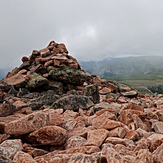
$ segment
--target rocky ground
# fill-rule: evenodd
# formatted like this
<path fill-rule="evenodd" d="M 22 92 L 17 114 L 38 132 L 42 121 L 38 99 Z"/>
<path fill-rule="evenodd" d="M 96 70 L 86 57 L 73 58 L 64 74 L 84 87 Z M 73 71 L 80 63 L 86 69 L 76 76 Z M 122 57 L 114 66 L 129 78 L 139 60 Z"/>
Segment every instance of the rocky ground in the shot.
<path fill-rule="evenodd" d="M 47 47 L 39 51 L 33 50 L 31 56 L 22 58 L 22 64 L 7 74 L 5 78 L 0 81 L 0 162 L 5 163 L 102 163 L 163 163 L 163 97 L 162 95 L 152 96 L 146 95 L 142 96 L 128 87 L 120 87 L 118 83 L 114 81 L 107 81 L 95 75 L 91 75 L 84 72 L 75 58 L 69 55 L 67 50 L 64 44 L 58 44 L 52 40 Z"/>

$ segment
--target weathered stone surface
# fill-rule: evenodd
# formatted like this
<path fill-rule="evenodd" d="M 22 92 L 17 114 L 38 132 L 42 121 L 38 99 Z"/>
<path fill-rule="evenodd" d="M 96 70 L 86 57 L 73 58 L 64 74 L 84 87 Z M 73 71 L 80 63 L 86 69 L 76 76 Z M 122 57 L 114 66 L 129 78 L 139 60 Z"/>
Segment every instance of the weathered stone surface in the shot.
<path fill-rule="evenodd" d="M 106 102 L 101 102 L 103 103 L 95 104 L 93 107 L 94 112 L 98 111 L 102 109 L 110 109 L 108 108 L 112 109 L 117 113 L 119 113 L 120 109 L 120 108 L 117 107 Z"/>
<path fill-rule="evenodd" d="M 7 140 L 10 136 L 11 135 L 5 134 L 0 134 L 0 145 L 3 141 Z"/>
<path fill-rule="evenodd" d="M 17 120 L 12 121 L 8 123 L 4 124 L 3 128 L 3 132 L 10 135 L 20 135 L 29 133 L 46 125 L 48 119 L 46 114 L 42 112 L 37 112 L 30 114 L 23 117 Z"/>
<path fill-rule="evenodd" d="M 67 162 L 70 163 L 93 163 L 91 162 L 96 163 L 101 163 L 101 160 L 99 156 L 96 156 L 84 154 L 76 153 L 78 154 L 73 154 L 69 161 Z"/>
<path fill-rule="evenodd" d="M 27 83 L 27 81 L 24 75 L 20 74 L 17 74 L 13 76 L 6 79 L 6 82 L 7 84 L 15 86 L 17 88 L 24 87 Z"/>
<path fill-rule="evenodd" d="M 112 120 L 109 119 L 109 114 L 106 113 L 108 112 L 105 112 L 99 116 L 95 119 L 93 120 L 92 124 L 94 128 L 99 129 L 115 129 L 113 128 L 121 127 L 122 126 L 121 122 L 116 121 Z"/>
<path fill-rule="evenodd" d="M 127 92 L 122 92 L 121 94 L 125 97 L 134 98 L 132 97 L 137 97 L 138 93 L 135 91 L 129 91 Z"/>
<path fill-rule="evenodd" d="M 80 136 L 73 136 L 69 138 L 66 142 L 65 148 L 67 149 L 70 148 L 80 147 L 84 146 L 87 140 L 84 138 Z"/>
<path fill-rule="evenodd" d="M 65 142 L 67 138 L 67 131 L 64 129 L 60 127 L 56 126 L 45 126 L 33 132 L 29 135 L 29 139 L 33 144 L 44 145 L 63 145 Z"/>
<path fill-rule="evenodd" d="M 42 96 L 37 98 L 30 101 L 31 105 L 33 103 L 42 103 L 40 104 L 45 105 L 49 106 L 53 104 L 53 103 L 59 99 L 59 96 L 54 94 L 53 90 L 52 92 L 48 92 L 48 93 Z"/>
<path fill-rule="evenodd" d="M 116 145 L 117 144 L 121 144 L 126 146 L 131 145 L 133 145 L 135 143 L 131 140 L 125 139 L 113 137 L 108 137 L 105 141 L 105 143 L 110 143 Z"/>
<path fill-rule="evenodd" d="M 16 111 L 16 107 L 14 105 L 10 104 L 0 104 L 0 117 L 3 117 L 13 114 L 14 111 Z"/>
<path fill-rule="evenodd" d="M 55 81 L 49 80 L 49 89 L 54 91 L 56 93 L 60 95 L 61 94 L 63 94 L 63 84 L 61 82 L 57 82 Z"/>
<path fill-rule="evenodd" d="M 23 149 L 21 140 L 20 139 L 17 139 L 13 140 L 6 140 L 0 144 L 0 152 L 1 150 L 3 154 L 7 157 L 11 159 L 13 159 L 13 158 L 16 153 L 17 152 L 22 150 Z"/>
<path fill-rule="evenodd" d="M 99 92 L 100 94 L 105 95 L 109 93 L 111 93 L 111 89 L 107 88 L 108 87 L 103 87 Z"/>
<path fill-rule="evenodd" d="M 144 112 L 136 110 L 126 109 L 127 110 L 122 110 L 120 111 L 120 115 L 119 120 L 123 123 L 127 125 L 129 125 L 132 121 L 133 123 L 133 119 L 132 115 L 135 114 L 139 116 L 143 116 L 146 114 Z"/>
<path fill-rule="evenodd" d="M 91 84 L 93 85 L 89 85 L 85 87 L 84 91 L 84 95 L 87 96 L 92 96 L 94 104 L 95 104 L 99 103 L 100 97 L 99 96 L 99 92 L 98 85 L 96 84 Z"/>
<path fill-rule="evenodd" d="M 87 77 L 85 73 L 83 71 L 71 68 L 65 65 L 60 65 L 58 68 L 54 67 L 53 68 L 50 72 L 49 70 L 49 76 L 50 74 L 51 78 L 57 81 L 60 81 L 64 83 L 77 85 L 81 85 L 86 81 Z"/>
<path fill-rule="evenodd" d="M 49 152 L 42 149 L 32 147 L 32 145 L 24 143 L 23 146 L 23 152 L 30 154 L 32 157 L 35 157 L 44 155 L 48 153 Z"/>
<path fill-rule="evenodd" d="M 20 100 L 17 101 L 16 101 L 12 104 L 17 108 L 15 109 L 16 111 L 22 109 L 23 107 L 27 107 L 29 105 L 24 102 Z"/>
<path fill-rule="evenodd" d="M 50 160 L 55 160 L 55 157 L 58 157 L 60 155 L 61 158 L 66 155 L 67 155 L 66 159 L 69 156 L 73 156 L 71 155 L 77 153 L 90 154 L 95 153 L 100 151 L 100 149 L 96 146 L 82 146 L 84 147 L 69 148 L 69 149 L 58 151 L 60 150 L 56 150 L 52 152 L 49 152 L 48 154 L 41 156 L 35 157 L 35 161 L 39 163 L 41 163 L 41 161 L 45 161 L 43 162 L 47 161 L 47 162 L 49 161 L 50 163 Z"/>
<path fill-rule="evenodd" d="M 3 163 L 17 163 L 13 161 L 5 156 L 4 155 L 0 150 L 0 162 Z"/>
<path fill-rule="evenodd" d="M 154 162 L 158 163 L 156 162 L 160 163 L 163 162 L 163 144 L 162 144 L 158 147 L 157 148 L 153 153 L 154 158 Z"/>
<path fill-rule="evenodd" d="M 20 151 L 18 151 L 15 155 L 13 159 L 13 161 L 17 162 L 18 163 L 24 163 L 22 162 L 27 163 L 37 163 L 32 157 L 32 156 L 24 152 Z"/>
<path fill-rule="evenodd" d="M 127 133 L 125 137 L 125 139 L 133 140 L 134 141 L 139 139 L 139 136 L 137 132 L 132 130 L 128 132 Z"/>
<path fill-rule="evenodd" d="M 161 134 L 157 134 L 155 133 L 153 134 L 146 139 L 150 140 L 151 144 L 149 150 L 150 148 L 151 153 L 152 152 L 155 150 L 157 150 L 155 149 L 163 143 L 163 135 Z"/>
<path fill-rule="evenodd" d="M 33 73 L 29 75 L 30 79 L 26 86 L 27 89 L 31 90 L 39 87 L 44 85 L 48 85 L 48 80 L 40 75 L 38 75 L 38 74 L 34 72 L 35 73 Z"/>
<path fill-rule="evenodd" d="M 130 163 L 134 163 L 134 160 L 130 159 L 131 158 L 126 158 L 118 153 L 114 148 L 110 147 L 108 147 L 106 153 L 106 158 L 108 163 L 113 163 L 111 162 L 120 163 L 126 162 Z"/>
<path fill-rule="evenodd" d="M 86 144 L 84 145 L 87 146 L 96 146 L 100 147 L 101 145 L 104 141 L 108 135 L 108 131 L 104 129 L 99 129 L 95 130 L 92 130 L 88 131 L 87 140 Z"/>
<path fill-rule="evenodd" d="M 115 137 L 124 138 L 127 133 L 125 129 L 122 127 L 118 127 L 114 129 L 109 132 L 108 137 Z"/>
<path fill-rule="evenodd" d="M 151 152 L 150 153 L 148 149 L 140 149 L 137 156 L 136 155 L 135 162 L 137 163 L 141 163 L 139 162 L 145 163 L 146 162 L 150 163 L 154 163 L 154 159 Z"/>
<path fill-rule="evenodd" d="M 154 126 L 153 126 L 156 133 L 163 134 L 163 122 L 162 122 L 156 121 L 158 122 L 155 122 Z"/>
<path fill-rule="evenodd" d="M 78 95 L 67 95 L 69 96 L 65 96 L 56 101 L 53 105 L 52 105 L 54 109 L 59 108 L 63 108 L 65 110 L 69 110 L 78 111 L 79 108 L 83 109 L 87 109 L 94 105 L 92 101 L 86 96 Z"/>

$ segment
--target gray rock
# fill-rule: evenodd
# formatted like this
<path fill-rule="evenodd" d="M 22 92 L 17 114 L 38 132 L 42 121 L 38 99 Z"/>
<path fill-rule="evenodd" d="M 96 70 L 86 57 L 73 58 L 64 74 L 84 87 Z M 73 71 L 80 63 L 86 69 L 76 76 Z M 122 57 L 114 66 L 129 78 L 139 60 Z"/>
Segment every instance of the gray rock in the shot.
<path fill-rule="evenodd" d="M 35 73 L 33 73 L 29 75 L 30 79 L 26 86 L 27 89 L 32 90 L 39 87 L 44 85 L 48 85 L 49 84 L 48 79 L 45 78 L 40 75 L 38 75 L 38 74 L 34 72 Z"/>
<path fill-rule="evenodd" d="M 71 68 L 65 65 L 60 65 L 59 68 L 53 67 L 51 65 L 49 69 L 48 67 L 49 72 L 49 76 L 51 76 L 51 78 L 57 81 L 60 81 L 67 84 L 80 85 L 81 85 L 86 81 L 87 77 L 87 76 L 82 70 Z"/>
<path fill-rule="evenodd" d="M 86 96 L 78 95 L 67 95 L 69 96 L 65 96 L 61 98 L 55 102 L 54 102 L 52 106 L 54 109 L 61 108 L 65 110 L 69 110 L 78 111 L 79 108 L 84 109 L 88 109 L 95 104 Z"/>
<path fill-rule="evenodd" d="M 91 96 L 93 98 L 93 102 L 96 104 L 100 102 L 99 92 L 98 85 L 96 84 L 91 84 L 93 85 L 89 85 L 85 87 L 84 91 L 84 95 L 87 96 Z"/>

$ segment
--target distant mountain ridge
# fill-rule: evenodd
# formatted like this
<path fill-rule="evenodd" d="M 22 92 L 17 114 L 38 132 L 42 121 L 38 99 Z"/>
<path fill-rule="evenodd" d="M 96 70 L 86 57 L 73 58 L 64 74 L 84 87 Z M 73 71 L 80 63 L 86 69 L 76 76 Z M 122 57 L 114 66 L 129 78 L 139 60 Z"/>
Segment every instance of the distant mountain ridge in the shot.
<path fill-rule="evenodd" d="M 83 69 L 91 73 L 99 76 L 102 78 L 145 78 L 143 79 L 152 78 L 163 78 L 163 57 L 161 56 L 144 56 L 140 57 L 136 57 L 118 58 L 112 58 L 108 60 L 106 59 L 102 61 L 96 62 L 91 61 L 89 62 L 80 62 L 81 65 Z M 89 64 L 89 66 L 86 65 Z M 90 68 L 90 69 L 87 68 L 91 67 Z"/>

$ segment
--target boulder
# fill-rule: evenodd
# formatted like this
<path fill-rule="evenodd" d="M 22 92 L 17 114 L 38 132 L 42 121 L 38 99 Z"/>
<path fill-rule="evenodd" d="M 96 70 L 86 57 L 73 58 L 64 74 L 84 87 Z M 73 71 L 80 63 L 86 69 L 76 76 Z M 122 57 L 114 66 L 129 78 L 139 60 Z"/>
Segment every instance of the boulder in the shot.
<path fill-rule="evenodd" d="M 33 144 L 44 145 L 63 145 L 65 142 L 67 138 L 67 131 L 64 129 L 60 127 L 56 126 L 45 126 L 33 132 L 29 135 L 29 139 Z"/>
<path fill-rule="evenodd" d="M 96 84 L 91 84 L 93 85 L 89 85 L 85 87 L 84 91 L 84 95 L 87 96 L 91 96 L 94 103 L 95 104 L 99 103 L 100 102 L 99 99 L 100 101 L 99 92 L 98 85 Z"/>
<path fill-rule="evenodd" d="M 54 67 L 49 71 L 49 74 L 51 78 L 57 81 L 58 81 L 68 84 L 78 85 L 82 85 L 87 79 L 87 77 L 85 73 L 81 70 L 76 69 L 68 67 L 69 66 L 64 65 L 60 65 L 58 68 Z"/>
<path fill-rule="evenodd" d="M 69 96 L 65 96 L 61 98 L 55 102 L 53 103 L 52 107 L 55 109 L 59 108 L 63 108 L 65 110 L 69 110 L 78 111 L 79 108 L 84 109 L 88 109 L 95 104 L 86 96 L 78 95 L 67 95 Z"/>
<path fill-rule="evenodd" d="M 27 89 L 32 90 L 44 85 L 48 85 L 49 84 L 48 80 L 40 75 L 37 74 L 37 73 L 33 73 L 29 75 L 30 79 L 26 86 Z"/>

